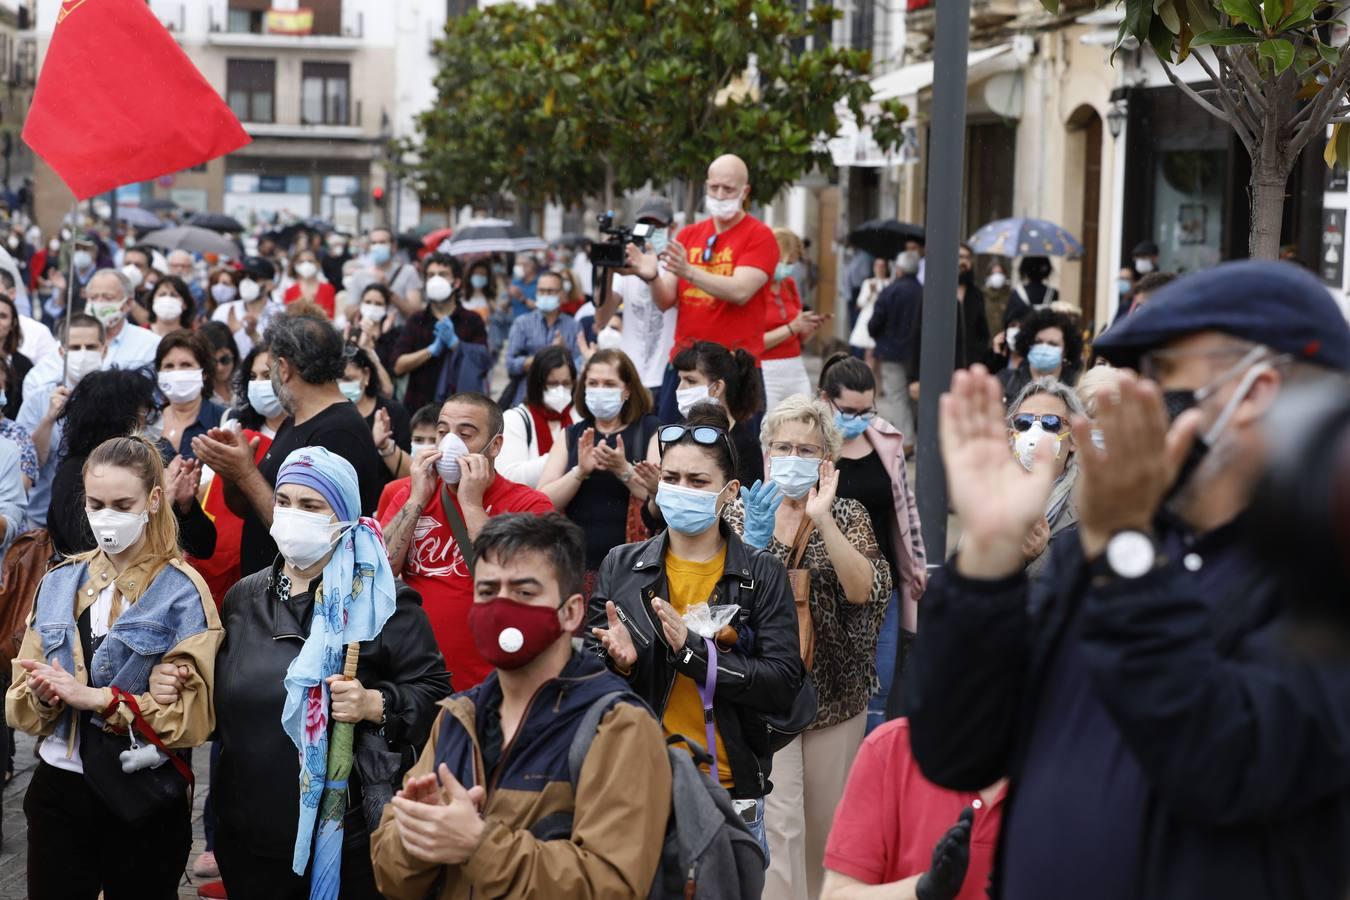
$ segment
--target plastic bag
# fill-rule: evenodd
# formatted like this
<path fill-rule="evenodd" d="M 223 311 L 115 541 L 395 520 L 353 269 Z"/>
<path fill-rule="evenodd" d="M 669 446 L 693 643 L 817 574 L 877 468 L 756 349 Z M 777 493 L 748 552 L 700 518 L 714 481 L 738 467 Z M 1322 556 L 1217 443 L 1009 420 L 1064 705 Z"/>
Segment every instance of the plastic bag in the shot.
<path fill-rule="evenodd" d="M 712 639 L 716 638 L 719 632 L 733 621 L 740 608 L 737 604 L 720 605 L 714 608 L 705 602 L 690 607 L 682 618 L 688 629 L 701 637 Z"/>

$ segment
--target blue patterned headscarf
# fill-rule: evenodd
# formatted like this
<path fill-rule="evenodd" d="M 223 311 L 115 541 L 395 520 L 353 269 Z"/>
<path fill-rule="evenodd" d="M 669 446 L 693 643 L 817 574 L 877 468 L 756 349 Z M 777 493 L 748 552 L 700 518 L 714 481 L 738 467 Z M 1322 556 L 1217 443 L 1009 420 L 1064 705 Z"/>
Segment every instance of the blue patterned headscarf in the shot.
<path fill-rule="evenodd" d="M 327 777 L 330 697 L 325 679 L 342 671 L 347 643 L 369 641 L 378 635 L 395 609 L 395 587 L 380 525 L 373 519 L 361 517 L 359 486 L 355 470 L 348 461 L 319 446 L 296 449 L 286 458 L 277 476 L 276 487 L 291 484 L 314 489 L 330 504 L 339 522 L 346 526 L 322 574 L 321 593 L 316 595 L 310 633 L 296 658 L 290 664 L 284 682 L 286 695 L 281 724 L 300 752 L 299 819 L 293 858 L 293 870 L 302 876 L 308 864 L 319 804 Z"/>

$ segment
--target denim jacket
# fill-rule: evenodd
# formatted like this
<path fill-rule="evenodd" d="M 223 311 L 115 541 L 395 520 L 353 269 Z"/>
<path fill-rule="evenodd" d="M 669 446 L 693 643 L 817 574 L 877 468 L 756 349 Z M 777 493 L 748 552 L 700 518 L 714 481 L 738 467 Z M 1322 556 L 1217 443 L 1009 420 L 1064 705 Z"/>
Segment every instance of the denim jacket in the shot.
<path fill-rule="evenodd" d="M 6 717 L 14 728 L 63 740 L 72 750 L 74 711 L 59 703 L 46 707 L 29 687 L 20 659 L 39 659 L 59 663 L 83 682 L 104 690 L 104 701 L 95 714 L 103 712 L 113 701 L 111 685 L 135 696 L 143 716 L 168 747 L 191 747 L 203 743 L 214 727 L 212 696 L 215 656 L 224 634 L 209 590 L 198 573 L 180 559 L 174 559 L 153 573 L 150 562 L 133 565 L 119 575 L 106 555 L 100 552 L 91 558 L 74 560 L 49 572 L 41 583 L 23 644 L 14 663 L 12 685 L 6 695 Z M 121 611 L 86 667 L 76 620 L 111 582 L 124 600 Z M 160 705 L 147 693 L 151 670 L 162 661 L 187 666 L 191 673 L 174 704 Z M 124 704 L 106 716 L 109 724 L 124 728 L 134 717 Z"/>

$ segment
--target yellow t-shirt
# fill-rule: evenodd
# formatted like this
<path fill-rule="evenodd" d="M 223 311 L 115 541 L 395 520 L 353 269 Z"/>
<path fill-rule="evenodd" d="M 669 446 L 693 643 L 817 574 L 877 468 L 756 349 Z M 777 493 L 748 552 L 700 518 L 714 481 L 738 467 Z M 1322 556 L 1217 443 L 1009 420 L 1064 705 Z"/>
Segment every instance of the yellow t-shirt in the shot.
<path fill-rule="evenodd" d="M 716 556 L 706 562 L 693 562 L 681 559 L 667 551 L 665 566 L 671 596 L 667 600 L 681 616 L 691 607 L 709 600 L 723 574 L 726 553 L 725 547 Z M 698 684 L 686 675 L 677 673 L 663 717 L 663 725 L 667 735 L 681 734 L 696 741 L 701 745 L 707 742 L 703 706 Z M 720 732 L 715 734 L 718 769 L 718 780 L 723 787 L 730 788 L 734 785 L 729 764 L 729 759 Z M 691 640 L 702 640 L 697 636 L 691 634 Z"/>

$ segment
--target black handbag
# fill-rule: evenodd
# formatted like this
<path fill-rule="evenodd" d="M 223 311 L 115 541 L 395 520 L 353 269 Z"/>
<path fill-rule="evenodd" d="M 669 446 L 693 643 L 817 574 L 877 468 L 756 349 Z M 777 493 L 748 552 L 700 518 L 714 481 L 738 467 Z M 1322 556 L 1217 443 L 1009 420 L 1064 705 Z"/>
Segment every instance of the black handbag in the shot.
<path fill-rule="evenodd" d="M 751 709 L 743 713 L 747 736 L 752 748 L 771 755 L 784 747 L 813 724 L 818 717 L 818 696 L 811 674 L 807 672 L 790 708 L 780 713 L 768 714 Z"/>
<path fill-rule="evenodd" d="M 120 820 L 132 825 L 139 824 L 155 816 L 178 808 L 186 814 L 190 807 L 190 790 L 195 782 L 191 767 L 180 752 L 167 750 L 141 715 L 134 696 L 114 687 L 116 698 L 132 708 L 135 719 L 134 727 L 121 735 L 103 730 L 103 721 L 92 712 L 84 712 L 79 716 L 81 762 L 86 782 L 94 792 Z M 138 746 L 145 752 L 150 745 L 156 747 L 169 758 L 155 767 L 128 772 L 123 770 L 121 754 Z M 89 621 L 89 610 L 85 609 L 77 624 L 87 667 L 91 670 L 94 649 Z"/>

